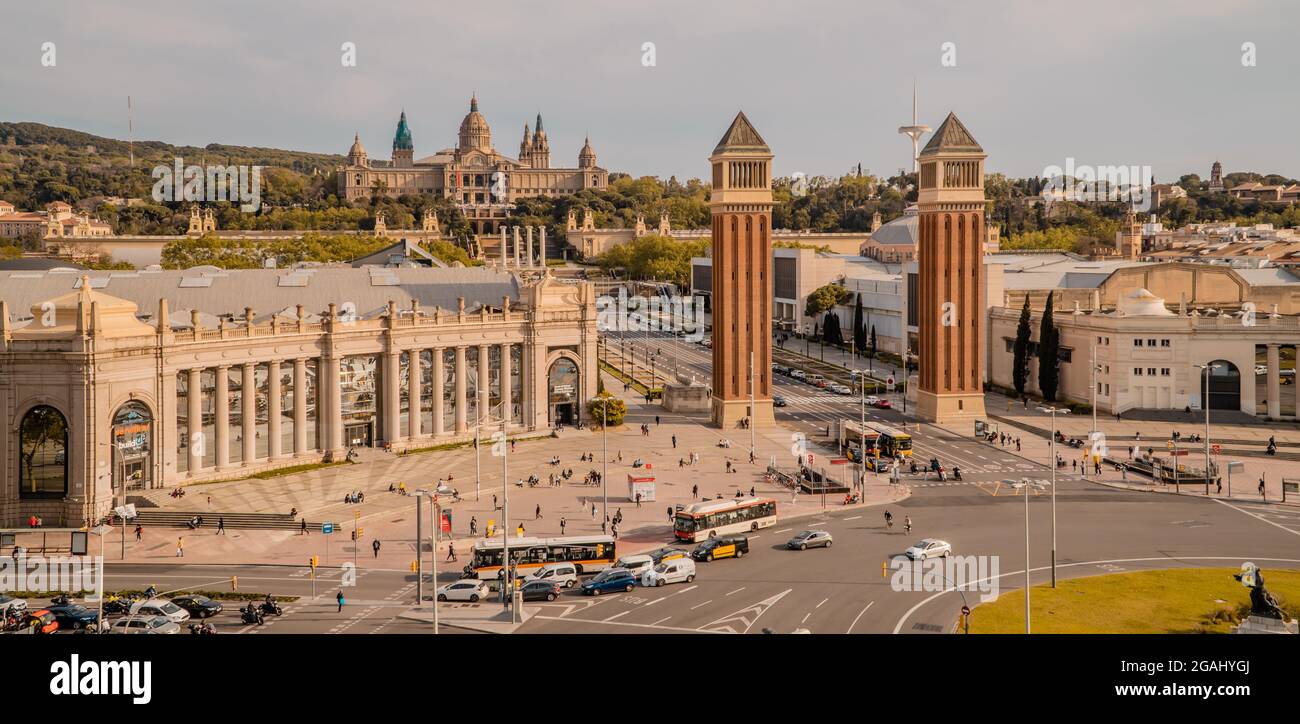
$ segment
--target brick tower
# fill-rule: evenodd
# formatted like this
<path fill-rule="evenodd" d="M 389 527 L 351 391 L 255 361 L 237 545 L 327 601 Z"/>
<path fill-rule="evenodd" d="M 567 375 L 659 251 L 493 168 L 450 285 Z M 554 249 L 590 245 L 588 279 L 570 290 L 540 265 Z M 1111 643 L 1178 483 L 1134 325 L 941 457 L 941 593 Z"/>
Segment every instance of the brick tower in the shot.
<path fill-rule="evenodd" d="M 713 422 L 723 428 L 733 427 L 748 416 L 757 427 L 774 424 L 771 389 L 771 327 L 772 289 L 771 212 L 772 208 L 771 173 L 772 152 L 742 112 L 738 114 L 710 156 L 712 171 L 711 211 L 712 219 Z M 751 410 L 751 393 L 755 403 Z"/>
<path fill-rule="evenodd" d="M 983 190 L 985 153 L 954 114 L 950 113 L 920 153 L 918 278 L 917 309 L 919 356 L 918 412 L 925 419 L 941 423 L 984 417 L 983 375 L 984 299 L 983 255 L 985 195 Z"/>

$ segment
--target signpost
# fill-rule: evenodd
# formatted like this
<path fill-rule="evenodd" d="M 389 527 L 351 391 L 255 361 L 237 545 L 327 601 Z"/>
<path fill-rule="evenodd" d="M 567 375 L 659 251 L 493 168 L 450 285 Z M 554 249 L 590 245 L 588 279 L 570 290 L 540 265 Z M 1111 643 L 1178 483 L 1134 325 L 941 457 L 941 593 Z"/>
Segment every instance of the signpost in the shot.
<path fill-rule="evenodd" d="M 321 530 L 322 534 L 328 536 L 334 532 L 335 528 L 333 523 L 322 523 Z M 325 553 L 324 560 L 326 565 L 328 565 L 329 537 L 325 537 Z"/>

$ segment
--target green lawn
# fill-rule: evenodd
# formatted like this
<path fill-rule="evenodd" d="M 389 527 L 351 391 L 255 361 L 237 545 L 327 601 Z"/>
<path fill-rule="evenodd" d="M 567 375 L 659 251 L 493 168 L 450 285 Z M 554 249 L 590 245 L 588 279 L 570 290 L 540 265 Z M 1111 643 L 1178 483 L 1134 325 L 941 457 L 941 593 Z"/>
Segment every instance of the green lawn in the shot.
<path fill-rule="evenodd" d="M 1031 588 L 1031 617 L 1033 633 L 1229 633 L 1249 610 L 1249 591 L 1231 577 L 1240 570 L 1219 568 L 1211 569 L 1178 569 L 1114 574 L 1059 581 L 1056 589 L 1043 584 Z M 1004 592 L 998 600 L 973 608 L 970 625 L 970 633 L 1024 633 L 1024 589 Z M 1300 614 L 1300 572 L 1264 567 L 1265 586 L 1279 600 L 1291 619 Z"/>

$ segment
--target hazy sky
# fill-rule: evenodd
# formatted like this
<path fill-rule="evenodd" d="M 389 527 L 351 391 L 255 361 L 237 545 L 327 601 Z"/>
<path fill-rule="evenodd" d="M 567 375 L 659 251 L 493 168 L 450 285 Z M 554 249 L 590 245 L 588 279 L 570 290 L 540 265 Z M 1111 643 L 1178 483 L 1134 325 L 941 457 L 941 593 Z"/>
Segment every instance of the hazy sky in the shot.
<path fill-rule="evenodd" d="M 602 167 L 639 175 L 705 176 L 708 155 L 738 109 L 743 109 L 776 153 L 776 173 L 840 174 L 859 162 L 871 172 L 890 173 L 910 164 L 910 143 L 895 130 L 910 119 L 912 78 L 920 85 L 920 121 L 935 127 L 953 109 L 989 153 L 989 168 L 1019 176 L 1039 174 L 1048 164 L 1149 165 L 1160 182 L 1193 171 L 1205 176 L 1216 157 L 1227 169 L 1299 175 L 1300 49 L 1294 42 L 1300 6 L 1291 0 L 1059 1 L 1033 0 L 928 2 L 921 0 L 456 0 L 337 2 L 333 0 L 226 0 L 220 3 L 41 0 L 5 0 L 0 12 L 6 43 L 0 45 L 0 120 L 38 122 L 126 139 L 126 96 L 135 98 L 135 138 L 198 145 L 216 142 L 345 154 L 356 129 L 373 158 L 388 158 L 398 113 L 406 108 L 418 157 L 452 145 L 471 93 L 476 92 L 500 153 L 516 156 L 523 126 L 541 109 L 551 142 L 553 165 L 573 166 L 588 131 Z M 357 43 L 358 67 L 342 68 L 340 45 Z M 57 67 L 41 67 L 41 43 L 56 43 Z M 956 44 L 956 67 L 941 67 L 941 45 Z M 657 66 L 641 66 L 644 42 L 656 43 Z M 1257 46 L 1257 67 L 1242 67 L 1244 42 Z"/>

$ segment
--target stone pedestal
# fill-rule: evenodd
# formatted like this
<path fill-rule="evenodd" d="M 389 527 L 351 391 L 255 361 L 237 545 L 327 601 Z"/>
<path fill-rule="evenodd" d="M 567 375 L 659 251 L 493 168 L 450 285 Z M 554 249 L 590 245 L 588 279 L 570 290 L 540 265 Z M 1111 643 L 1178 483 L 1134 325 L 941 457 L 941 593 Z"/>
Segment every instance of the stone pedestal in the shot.
<path fill-rule="evenodd" d="M 711 402 L 712 396 L 710 387 L 702 384 L 676 382 L 665 384 L 663 388 L 663 406 L 668 412 L 685 413 L 709 413 L 711 409 Z"/>
<path fill-rule="evenodd" d="M 1300 634 L 1300 624 L 1296 621 L 1286 622 L 1280 619 L 1251 615 L 1239 625 L 1234 632 L 1240 634 Z"/>

